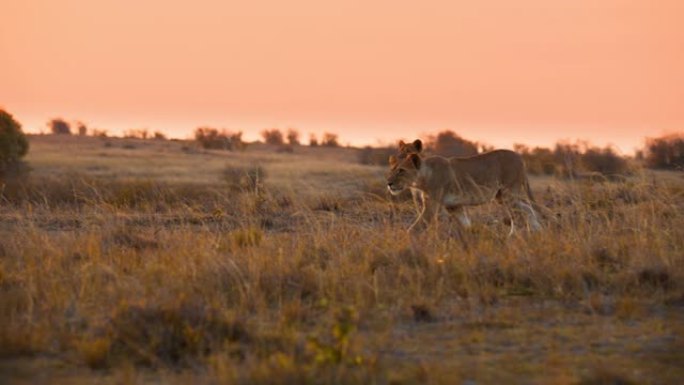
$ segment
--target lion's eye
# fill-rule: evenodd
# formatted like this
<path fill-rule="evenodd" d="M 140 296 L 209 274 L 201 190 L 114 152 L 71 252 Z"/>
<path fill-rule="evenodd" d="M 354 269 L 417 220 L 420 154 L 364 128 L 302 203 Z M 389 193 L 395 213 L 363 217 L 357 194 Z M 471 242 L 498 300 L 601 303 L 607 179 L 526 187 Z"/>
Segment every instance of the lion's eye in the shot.
<path fill-rule="evenodd" d="M 404 169 L 399 169 L 398 172 L 398 174 L 403 174 L 404 173 Z"/>

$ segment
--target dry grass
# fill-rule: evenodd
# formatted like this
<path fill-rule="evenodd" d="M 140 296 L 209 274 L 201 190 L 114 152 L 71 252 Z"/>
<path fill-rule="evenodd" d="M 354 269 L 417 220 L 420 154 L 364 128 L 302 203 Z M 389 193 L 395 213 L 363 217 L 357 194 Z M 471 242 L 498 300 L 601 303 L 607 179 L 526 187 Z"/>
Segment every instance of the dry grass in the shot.
<path fill-rule="evenodd" d="M 34 169 L 29 180 L 6 185 L 0 203 L 0 380 L 4 383 L 269 383 L 490 384 L 511 383 L 591 384 L 618 383 L 677 383 L 684 375 L 684 189 L 678 176 L 634 177 L 623 183 L 575 184 L 547 179 L 534 180 L 536 196 L 556 215 L 539 234 L 520 231 L 509 239 L 495 204 L 471 211 L 475 226 L 466 233 L 467 249 L 443 226 L 413 241 L 404 231 L 414 214 L 409 202 L 395 202 L 393 211 L 382 188 L 384 169 L 357 165 L 354 150 L 297 148 L 293 154 L 278 154 L 256 147 L 241 153 L 199 151 L 179 142 L 134 142 L 134 148 L 123 148 L 128 141 L 111 140 L 106 148 L 100 139 L 34 137 L 29 162 Z M 264 186 L 231 184 L 224 179 L 256 164 L 265 171 Z"/>

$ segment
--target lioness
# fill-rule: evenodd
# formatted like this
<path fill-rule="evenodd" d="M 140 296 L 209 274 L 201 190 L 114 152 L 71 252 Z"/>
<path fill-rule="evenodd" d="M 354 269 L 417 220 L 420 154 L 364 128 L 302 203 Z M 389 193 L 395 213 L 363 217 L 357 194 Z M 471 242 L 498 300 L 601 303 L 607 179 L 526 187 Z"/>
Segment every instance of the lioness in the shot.
<path fill-rule="evenodd" d="M 426 225 L 433 221 L 442 208 L 461 213 L 463 206 L 477 205 L 489 202 L 495 198 L 506 206 L 511 217 L 511 234 L 514 230 L 511 209 L 519 209 L 527 213 L 529 225 L 536 230 L 541 228 L 532 204 L 533 200 L 521 155 L 509 150 L 496 150 L 488 153 L 465 158 L 447 158 L 436 156 L 421 158 L 418 153 L 409 153 L 401 159 L 391 155 L 389 160 L 391 168 L 387 178 L 387 185 L 391 194 L 397 195 L 407 188 L 411 188 L 420 191 L 423 206 L 419 215 L 409 229 L 410 232 L 415 231 L 419 225 Z M 460 218 L 462 224 L 469 226 L 469 220 Z"/>
<path fill-rule="evenodd" d="M 419 138 L 410 143 L 407 143 L 402 140 L 399 141 L 399 152 L 397 156 L 398 159 L 405 159 L 410 153 L 422 155 L 423 146 L 422 142 Z M 464 206 L 455 206 L 449 208 L 449 212 L 456 215 L 459 221 L 463 226 L 467 227 L 471 226 L 471 223 Z M 423 208 L 422 201 L 423 203 L 422 191 L 414 187 L 410 186 L 413 202 L 418 215 L 422 213 Z M 442 206 L 442 211 L 448 214 L 446 209 Z"/>

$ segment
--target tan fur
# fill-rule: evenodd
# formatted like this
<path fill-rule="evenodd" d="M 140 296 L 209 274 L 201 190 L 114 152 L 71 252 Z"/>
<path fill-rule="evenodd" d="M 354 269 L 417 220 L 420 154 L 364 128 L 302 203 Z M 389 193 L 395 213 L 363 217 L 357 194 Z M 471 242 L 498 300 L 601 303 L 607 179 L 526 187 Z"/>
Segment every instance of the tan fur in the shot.
<path fill-rule="evenodd" d="M 433 221 L 442 208 L 452 211 L 460 211 L 465 206 L 484 204 L 496 199 L 509 209 L 520 209 L 528 214 L 528 221 L 534 229 L 540 228 L 532 204 L 533 200 L 523 161 L 519 154 L 508 150 L 497 150 L 483 154 L 465 158 L 447 158 L 436 156 L 421 158 L 417 153 L 410 153 L 402 159 L 395 157 L 390 158 L 391 169 L 387 177 L 388 189 L 395 195 L 408 188 L 421 192 L 423 204 L 422 211 L 409 230 Z"/>

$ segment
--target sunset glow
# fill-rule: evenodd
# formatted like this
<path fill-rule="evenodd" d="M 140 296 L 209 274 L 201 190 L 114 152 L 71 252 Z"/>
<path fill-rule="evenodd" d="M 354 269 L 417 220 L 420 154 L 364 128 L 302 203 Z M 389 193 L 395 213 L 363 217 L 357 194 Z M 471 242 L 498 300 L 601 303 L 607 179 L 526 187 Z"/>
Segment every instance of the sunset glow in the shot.
<path fill-rule="evenodd" d="M 343 143 L 374 144 L 450 129 L 469 139 L 509 148 L 514 142 L 549 146 L 559 139 L 587 139 L 601 145 L 613 143 L 625 154 L 642 145 L 644 137 L 684 129 L 684 2 L 675 0 L 649 1 L 530 0 L 448 1 L 234 1 L 200 0 L 189 2 L 110 0 L 25 1 L 3 0 L 0 28 L 0 105 L 15 115 L 29 133 L 44 130 L 46 120 L 55 117 L 81 121 L 116 134 L 130 128 L 146 128 L 185 138 L 200 124 L 244 131 L 246 139 L 257 139 L 260 129 L 295 127 L 303 133 L 337 132 Z"/>

